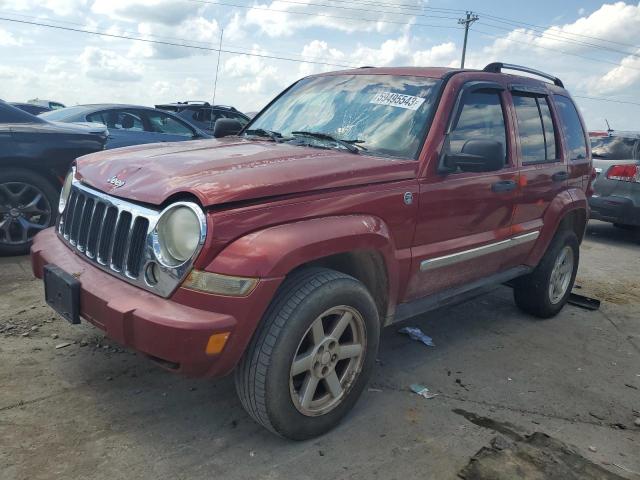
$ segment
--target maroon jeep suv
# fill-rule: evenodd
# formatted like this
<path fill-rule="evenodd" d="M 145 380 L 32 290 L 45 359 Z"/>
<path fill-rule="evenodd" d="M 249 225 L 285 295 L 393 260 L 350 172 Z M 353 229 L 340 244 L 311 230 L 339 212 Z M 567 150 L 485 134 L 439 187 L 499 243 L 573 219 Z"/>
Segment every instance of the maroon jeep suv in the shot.
<path fill-rule="evenodd" d="M 304 439 L 327 432 L 354 406 L 374 368 L 381 327 L 484 291 L 489 285 L 511 282 L 518 307 L 542 319 L 559 313 L 573 287 L 589 207 L 587 199 L 592 173 L 590 150 L 581 117 L 559 78 L 523 67 L 494 62 L 481 71 L 437 68 L 368 68 L 320 74 L 301 79 L 278 96 L 237 135 L 212 140 L 137 146 L 80 157 L 63 185 L 57 225 L 38 234 L 31 251 L 34 274 L 45 281 L 46 301 L 71 323 L 85 319 L 117 341 L 140 352 L 167 369 L 192 376 L 220 377 L 234 371 L 238 396 L 251 417 L 270 430 L 290 439 Z M 504 69 L 528 72 L 528 76 L 505 74 Z"/>

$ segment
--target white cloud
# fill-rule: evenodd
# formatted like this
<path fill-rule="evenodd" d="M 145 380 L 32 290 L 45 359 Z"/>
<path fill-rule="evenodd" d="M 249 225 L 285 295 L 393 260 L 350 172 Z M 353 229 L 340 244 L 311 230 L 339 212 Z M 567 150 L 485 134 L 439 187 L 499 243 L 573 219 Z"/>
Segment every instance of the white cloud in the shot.
<path fill-rule="evenodd" d="M 321 27 L 349 33 L 361 31 L 365 32 L 388 33 L 403 28 L 416 19 L 412 16 L 380 12 L 392 10 L 396 8 L 403 12 L 408 12 L 407 5 L 407 0 L 389 0 L 385 3 L 384 10 L 375 9 L 374 13 L 361 4 L 350 4 L 352 7 L 336 10 L 314 8 L 311 1 L 301 0 L 293 4 L 275 0 L 270 3 L 256 3 L 254 7 L 244 14 L 244 26 L 248 30 L 255 26 L 259 28 L 260 33 L 272 37 L 292 36 L 297 31 L 314 27 Z M 420 0 L 413 0 L 414 6 L 421 6 L 424 2 Z"/>
<path fill-rule="evenodd" d="M 192 16 L 198 15 L 200 8 L 182 1 L 166 0 L 95 0 L 90 10 L 96 14 L 103 15 L 110 18 L 128 22 L 138 22 L 159 23 L 167 25 L 177 25 Z"/>
<path fill-rule="evenodd" d="M 110 50 L 106 50 L 91 46 L 85 48 L 79 59 L 82 71 L 87 76 L 93 79 L 102 81 L 133 82 L 142 79 L 142 66 L 119 54 Z"/>
<path fill-rule="evenodd" d="M 55 13 L 56 15 L 67 16 L 74 14 L 87 5 L 87 0 L 0 0 L 0 7 L 16 11 L 32 10 L 41 13 L 42 9 L 48 10 Z"/>
<path fill-rule="evenodd" d="M 10 32 L 0 28 L 0 47 L 15 46 L 20 46 L 23 44 L 23 40 L 21 38 L 17 38 Z"/>

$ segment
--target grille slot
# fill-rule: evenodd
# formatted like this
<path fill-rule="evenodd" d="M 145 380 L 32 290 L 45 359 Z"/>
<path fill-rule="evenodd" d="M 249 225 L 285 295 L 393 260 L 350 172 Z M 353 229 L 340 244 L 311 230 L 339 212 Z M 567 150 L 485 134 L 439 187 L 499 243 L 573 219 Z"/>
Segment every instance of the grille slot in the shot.
<path fill-rule="evenodd" d="M 116 207 L 109 207 L 106 212 L 102 227 L 98 249 L 98 257 L 97 255 L 98 262 L 104 265 L 109 265 L 111 258 L 112 244 L 118 211 Z"/>
<path fill-rule="evenodd" d="M 117 222 L 113 244 L 111 264 L 111 268 L 117 271 L 122 271 L 123 266 L 125 251 L 128 245 L 130 229 L 132 220 L 132 215 L 128 212 L 121 212 Z"/>
<path fill-rule="evenodd" d="M 141 217 L 137 217 L 134 223 L 129 244 L 129 250 L 126 263 L 126 271 L 128 275 L 134 278 L 138 277 L 143 258 L 143 254 L 149 223 L 148 219 Z"/>

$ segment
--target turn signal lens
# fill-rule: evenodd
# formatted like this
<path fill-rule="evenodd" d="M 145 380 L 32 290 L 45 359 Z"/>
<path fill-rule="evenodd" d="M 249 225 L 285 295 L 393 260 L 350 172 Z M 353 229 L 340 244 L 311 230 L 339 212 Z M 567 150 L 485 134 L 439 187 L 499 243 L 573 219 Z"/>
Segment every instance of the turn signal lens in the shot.
<path fill-rule="evenodd" d="M 628 165 L 615 165 L 609 168 L 607 174 L 607 178 L 613 180 L 624 181 L 631 182 L 640 183 L 640 169 L 638 165 L 630 164 Z"/>
<path fill-rule="evenodd" d="M 254 289 L 258 282 L 257 278 L 236 277 L 196 270 L 192 270 L 186 279 L 183 283 L 183 287 L 186 288 L 226 296 L 247 296 Z"/>
<path fill-rule="evenodd" d="M 231 334 L 228 332 L 211 335 L 208 342 L 205 350 L 206 354 L 211 355 L 219 354 L 223 350 L 226 343 L 230 335 Z"/>

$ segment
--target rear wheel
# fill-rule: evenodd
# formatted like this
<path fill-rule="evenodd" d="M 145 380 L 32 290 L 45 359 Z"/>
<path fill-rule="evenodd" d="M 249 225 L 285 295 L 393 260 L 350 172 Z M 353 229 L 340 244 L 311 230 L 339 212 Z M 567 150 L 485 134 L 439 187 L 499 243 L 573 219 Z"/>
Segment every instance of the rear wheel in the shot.
<path fill-rule="evenodd" d="M 56 188 L 45 178 L 33 172 L 26 170 L 9 168 L 0 173 L 0 255 L 15 255 L 28 253 L 33 237 L 40 231 L 52 225 L 55 220 L 55 208 L 57 204 L 59 194 Z"/>
<path fill-rule="evenodd" d="M 518 279 L 514 283 L 514 298 L 518 307 L 525 312 L 540 318 L 549 318 L 555 316 L 565 305 L 572 290 L 579 262 L 579 244 L 575 233 L 570 230 L 562 230 L 556 234 L 542 260 L 532 273 Z"/>
<path fill-rule="evenodd" d="M 244 407 L 256 421 L 275 433 L 290 439 L 301 440 L 321 435 L 335 426 L 354 405 L 366 384 L 374 366 L 379 336 L 379 319 L 375 303 L 362 283 L 347 275 L 327 269 L 314 268 L 295 274 L 285 282 L 264 317 L 236 372 L 236 389 Z"/>

